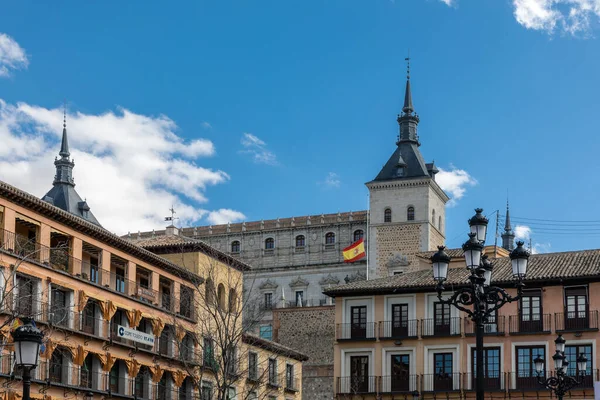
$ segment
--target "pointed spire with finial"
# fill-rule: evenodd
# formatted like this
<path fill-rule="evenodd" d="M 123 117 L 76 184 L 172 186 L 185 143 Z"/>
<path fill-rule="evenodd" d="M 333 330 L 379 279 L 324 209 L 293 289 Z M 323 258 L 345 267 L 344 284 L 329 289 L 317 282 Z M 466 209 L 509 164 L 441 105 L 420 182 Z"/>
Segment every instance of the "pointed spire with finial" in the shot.
<path fill-rule="evenodd" d="M 70 154 L 68 142 L 67 132 L 66 125 L 66 99 L 64 103 L 63 116 L 63 126 L 62 139 L 61 148 L 59 154 L 62 158 L 69 158 Z"/>
<path fill-rule="evenodd" d="M 502 247 L 510 252 L 514 249 L 514 245 L 515 235 L 512 229 L 510 218 L 509 203 L 508 198 L 507 200 L 504 231 L 501 236 L 502 238 Z"/>
<path fill-rule="evenodd" d="M 404 105 L 402 111 L 407 114 L 410 114 L 414 112 L 414 110 L 412 102 L 412 98 L 410 82 L 410 56 L 409 56 L 404 60 L 407 61 L 407 79 L 405 93 Z"/>

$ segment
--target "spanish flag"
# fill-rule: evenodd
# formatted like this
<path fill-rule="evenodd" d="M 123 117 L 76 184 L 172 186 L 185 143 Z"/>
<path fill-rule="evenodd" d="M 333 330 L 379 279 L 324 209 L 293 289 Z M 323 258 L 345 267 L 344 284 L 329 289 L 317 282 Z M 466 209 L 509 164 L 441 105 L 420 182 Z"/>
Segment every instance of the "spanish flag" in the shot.
<path fill-rule="evenodd" d="M 366 255 L 364 241 L 362 238 L 360 240 L 347 247 L 343 249 L 344 262 L 349 263 L 357 261 L 365 257 Z"/>

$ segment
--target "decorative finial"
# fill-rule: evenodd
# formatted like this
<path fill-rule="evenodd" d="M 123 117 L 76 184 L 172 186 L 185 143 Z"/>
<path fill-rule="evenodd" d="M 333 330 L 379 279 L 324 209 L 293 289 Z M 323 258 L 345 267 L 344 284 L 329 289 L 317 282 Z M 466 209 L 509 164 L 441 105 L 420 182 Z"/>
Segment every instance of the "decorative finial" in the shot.
<path fill-rule="evenodd" d="M 405 60 L 407 63 L 407 80 L 410 80 L 410 48 L 408 51 L 408 55 L 405 59 Z"/>
<path fill-rule="evenodd" d="M 63 128 L 67 129 L 66 128 L 66 121 L 67 103 L 65 98 L 64 100 L 63 117 Z"/>

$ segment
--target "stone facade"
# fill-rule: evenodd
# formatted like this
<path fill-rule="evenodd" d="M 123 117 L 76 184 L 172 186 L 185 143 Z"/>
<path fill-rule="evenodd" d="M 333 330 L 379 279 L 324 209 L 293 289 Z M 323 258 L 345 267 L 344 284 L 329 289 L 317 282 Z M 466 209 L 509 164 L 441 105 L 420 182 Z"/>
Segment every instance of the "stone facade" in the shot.
<path fill-rule="evenodd" d="M 303 364 L 303 375 L 302 390 L 304 399 L 317 400 L 329 400 L 334 397 L 333 360 L 334 354 L 333 345 L 335 341 L 335 310 L 333 305 L 324 307 L 276 309 L 273 314 L 274 339 L 284 345 L 298 350 L 309 356 L 309 360 Z"/>

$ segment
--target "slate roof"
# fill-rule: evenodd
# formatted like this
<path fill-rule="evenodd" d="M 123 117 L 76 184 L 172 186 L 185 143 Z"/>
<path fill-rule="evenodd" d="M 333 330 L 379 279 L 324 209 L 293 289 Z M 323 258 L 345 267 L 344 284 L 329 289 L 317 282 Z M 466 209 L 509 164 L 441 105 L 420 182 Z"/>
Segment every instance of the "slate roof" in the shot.
<path fill-rule="evenodd" d="M 600 280 L 600 249 L 530 255 L 527 278 L 524 283 L 557 283 L 576 280 Z M 332 296 L 347 296 L 363 294 L 396 293 L 406 293 L 422 291 L 434 291 L 436 284 L 432 277 L 432 272 L 430 268 L 400 275 L 365 281 L 359 281 L 332 287 L 323 293 Z M 492 282 L 501 286 L 509 286 L 514 284 L 511 263 L 509 257 L 504 257 L 491 260 L 494 266 Z M 464 268 L 449 268 L 448 280 L 444 283 L 446 287 L 465 285 L 468 281 L 469 272 Z"/>
<path fill-rule="evenodd" d="M 287 357 L 292 358 L 299 361 L 306 361 L 310 358 L 304 354 L 297 351 L 289 347 L 283 345 L 279 343 L 264 339 L 260 337 L 250 333 L 244 333 L 242 336 L 242 340 L 244 343 L 259 347 L 277 354 L 283 355 Z"/>
<path fill-rule="evenodd" d="M 418 148 L 418 144 L 414 142 L 399 142 L 397 148 L 373 181 L 380 181 L 396 179 L 423 177 L 430 177 L 427 166 Z M 397 175 L 399 160 L 401 159 L 404 164 L 404 171 L 402 176 Z"/>
<path fill-rule="evenodd" d="M 85 201 L 81 198 L 72 185 L 61 183 L 53 185 L 53 187 L 42 199 L 53 205 L 73 214 L 81 218 L 83 218 L 97 225 L 101 225 L 90 210 L 89 212 L 89 207 Z M 83 213 L 87 207 L 87 213 Z"/>

